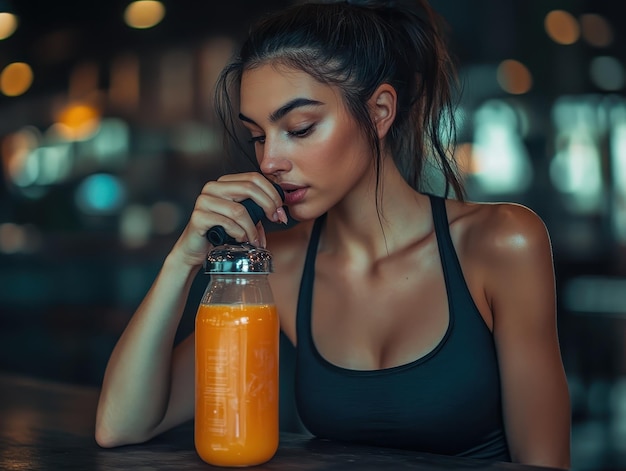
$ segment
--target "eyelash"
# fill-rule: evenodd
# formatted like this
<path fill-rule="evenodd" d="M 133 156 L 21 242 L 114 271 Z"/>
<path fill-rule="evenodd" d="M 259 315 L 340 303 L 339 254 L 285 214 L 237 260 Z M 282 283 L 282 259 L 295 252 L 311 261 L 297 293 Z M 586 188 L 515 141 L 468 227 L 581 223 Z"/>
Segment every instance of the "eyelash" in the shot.
<path fill-rule="evenodd" d="M 305 128 L 287 132 L 291 136 L 300 138 L 308 136 L 313 129 L 315 125 L 310 125 Z"/>
<path fill-rule="evenodd" d="M 288 131 L 288 135 L 292 137 L 299 138 L 303 138 L 309 135 L 313 129 L 315 125 L 311 125 L 307 127 L 302 129 L 292 131 Z M 265 136 L 256 136 L 249 139 L 249 142 L 253 144 L 260 143 L 264 143 L 265 139 Z"/>

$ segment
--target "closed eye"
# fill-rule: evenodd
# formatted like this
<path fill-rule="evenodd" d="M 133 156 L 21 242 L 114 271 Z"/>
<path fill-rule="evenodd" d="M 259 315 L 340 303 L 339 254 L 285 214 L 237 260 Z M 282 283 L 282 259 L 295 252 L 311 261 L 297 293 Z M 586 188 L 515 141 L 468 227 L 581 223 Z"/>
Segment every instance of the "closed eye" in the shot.
<path fill-rule="evenodd" d="M 247 141 L 253 144 L 259 143 L 263 144 L 265 141 L 265 136 L 263 135 L 259 136 L 254 136 L 252 137 Z"/>
<path fill-rule="evenodd" d="M 288 131 L 288 134 L 293 137 L 297 137 L 300 138 L 308 136 L 312 131 L 314 129 L 314 125 L 313 125 L 308 126 L 308 127 L 291 131 Z"/>

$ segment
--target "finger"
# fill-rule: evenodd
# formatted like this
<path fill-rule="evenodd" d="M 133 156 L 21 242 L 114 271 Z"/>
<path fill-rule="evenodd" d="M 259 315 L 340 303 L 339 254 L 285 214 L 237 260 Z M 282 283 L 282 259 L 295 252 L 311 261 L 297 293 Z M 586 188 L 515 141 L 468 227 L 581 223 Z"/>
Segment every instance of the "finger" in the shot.
<path fill-rule="evenodd" d="M 206 195 L 200 195 L 197 200 L 196 208 L 202 221 L 199 225 L 204 236 L 210 228 L 217 226 L 222 226 L 228 235 L 229 235 L 239 242 L 249 242 L 253 243 L 258 240 L 259 236 L 255 224 L 252 220 L 245 207 L 240 203 L 217 197 Z"/>
<path fill-rule="evenodd" d="M 265 249 L 267 246 L 266 234 L 265 229 L 261 222 L 259 222 L 256 227 L 259 235 L 258 242 L 260 243 L 254 245 L 261 247 Z"/>
<path fill-rule="evenodd" d="M 259 173 L 255 172 L 248 172 L 248 173 L 224 175 L 217 180 L 217 184 L 223 183 L 226 184 L 215 191 L 219 191 L 221 196 L 229 198 L 235 201 L 242 201 L 246 199 L 252 199 L 263 211 L 268 220 L 276 222 L 286 222 L 286 215 L 283 208 L 283 201 L 280 194 L 274 186 L 275 184 Z M 225 185 L 237 184 L 237 188 Z"/>

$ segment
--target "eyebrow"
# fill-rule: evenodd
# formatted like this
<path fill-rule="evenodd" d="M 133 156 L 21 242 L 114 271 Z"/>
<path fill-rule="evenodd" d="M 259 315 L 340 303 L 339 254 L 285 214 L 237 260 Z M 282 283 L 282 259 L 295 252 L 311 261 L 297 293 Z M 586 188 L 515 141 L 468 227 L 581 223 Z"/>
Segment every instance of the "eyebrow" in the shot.
<path fill-rule="evenodd" d="M 308 106 L 319 106 L 324 104 L 322 102 L 305 98 L 295 98 L 279 108 L 275 111 L 269 115 L 270 122 L 275 123 L 286 115 L 290 112 L 297 108 Z M 256 125 L 257 124 L 255 121 L 239 112 L 239 119 Z"/>

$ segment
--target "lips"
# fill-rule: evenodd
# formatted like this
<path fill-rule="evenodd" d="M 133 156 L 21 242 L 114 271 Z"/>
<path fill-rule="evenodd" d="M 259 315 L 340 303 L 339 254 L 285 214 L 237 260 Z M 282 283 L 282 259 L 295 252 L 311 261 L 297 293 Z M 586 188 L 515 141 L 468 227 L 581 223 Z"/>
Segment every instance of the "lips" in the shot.
<path fill-rule="evenodd" d="M 303 187 L 289 184 L 280 184 L 281 188 L 285 191 L 285 203 L 287 206 L 296 204 L 302 201 L 307 191 L 307 187 Z"/>

